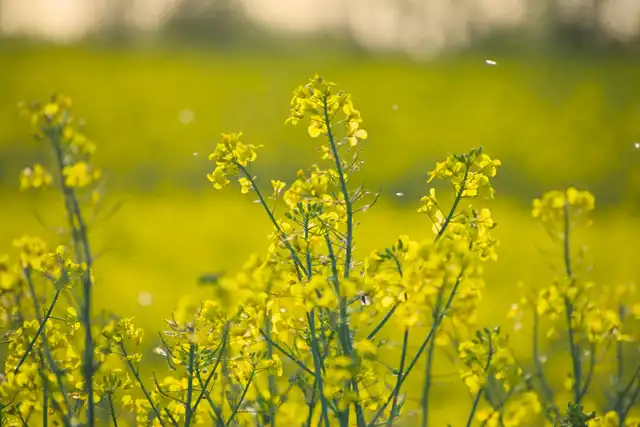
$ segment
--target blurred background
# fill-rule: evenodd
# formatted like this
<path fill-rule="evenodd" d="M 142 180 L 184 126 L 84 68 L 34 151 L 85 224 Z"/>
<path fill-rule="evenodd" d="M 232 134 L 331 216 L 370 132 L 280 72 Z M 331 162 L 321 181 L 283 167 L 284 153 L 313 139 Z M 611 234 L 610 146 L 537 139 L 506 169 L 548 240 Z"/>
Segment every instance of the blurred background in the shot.
<path fill-rule="evenodd" d="M 18 192 L 18 173 L 24 166 L 47 159 L 40 144 L 31 139 L 28 123 L 18 115 L 17 102 L 44 99 L 56 91 L 74 98 L 76 115 L 86 120 L 88 135 L 99 145 L 95 161 L 107 175 L 104 196 L 109 213 L 91 224 L 98 281 L 97 306 L 136 316 L 145 328 L 160 329 L 184 292 L 200 297 L 208 291 L 197 286 L 197 278 L 204 272 L 235 272 L 252 252 L 264 252 L 271 225 L 250 196 L 241 196 L 237 189 L 213 190 L 204 175 L 213 168 L 207 158 L 221 132 L 244 131 L 246 142 L 264 144 L 254 171 L 265 187 L 271 178 L 291 182 L 297 171 L 321 160 L 316 145 L 303 128 L 284 127 L 291 91 L 317 72 L 353 94 L 355 104 L 361 111 L 370 137 L 363 146 L 364 169 L 358 178 L 371 190 L 383 189 L 379 205 L 361 216 L 356 244 L 359 257 L 390 244 L 400 233 L 423 239 L 432 228 L 425 217 L 416 213 L 419 198 L 428 192 L 426 173 L 449 152 L 462 152 L 479 145 L 504 164 L 495 180 L 496 200 L 487 202 L 499 224 L 500 260 L 488 267 L 482 325 L 504 324 L 506 309 L 519 298 L 518 282 L 540 287 L 552 279 L 560 263 L 559 253 L 530 216 L 531 200 L 546 191 L 573 185 L 594 192 L 598 202 L 595 226 L 578 237 L 588 250 L 585 262 L 593 267 L 589 274 L 604 289 L 640 278 L 640 1 L 629 0 L 0 0 L 0 251 L 11 251 L 12 239 L 28 232 L 55 241 L 63 220 L 61 202 L 53 195 Z M 528 331 L 517 334 L 526 342 Z"/>

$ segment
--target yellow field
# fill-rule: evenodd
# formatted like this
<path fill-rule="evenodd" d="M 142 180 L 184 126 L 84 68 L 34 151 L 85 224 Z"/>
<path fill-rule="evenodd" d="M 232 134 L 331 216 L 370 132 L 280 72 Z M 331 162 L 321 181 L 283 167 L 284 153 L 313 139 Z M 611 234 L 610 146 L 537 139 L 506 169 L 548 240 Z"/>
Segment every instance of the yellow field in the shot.
<path fill-rule="evenodd" d="M 17 174 L 23 166 L 40 158 L 40 148 L 29 138 L 27 122 L 18 120 L 17 101 L 44 97 L 54 89 L 74 97 L 77 115 L 87 118 L 87 132 L 98 144 L 97 163 L 103 165 L 108 178 L 107 205 L 123 204 L 113 216 L 91 225 L 97 272 L 96 307 L 136 316 L 147 331 L 159 330 L 183 294 L 206 295 L 209 289 L 197 286 L 197 278 L 206 271 L 235 273 L 252 252 L 264 252 L 271 226 L 254 199 L 229 189 L 217 193 L 204 177 L 212 167 L 206 158 L 220 132 L 244 130 L 247 142 L 266 145 L 259 155 L 256 172 L 263 186 L 273 177 L 289 181 L 296 169 L 317 162 L 316 141 L 309 139 L 304 130 L 284 127 L 290 91 L 317 70 L 351 92 L 363 115 L 370 139 L 363 144 L 365 164 L 361 178 L 371 190 L 383 187 L 381 202 L 359 218 L 355 250 L 359 257 L 393 242 L 401 233 L 417 238 L 431 233 L 427 218 L 416 213 L 419 197 L 427 193 L 426 174 L 447 152 L 461 152 L 479 145 L 505 165 L 496 180 L 496 201 L 486 202 L 498 224 L 499 261 L 487 268 L 482 325 L 502 324 L 508 331 L 507 308 L 519 298 L 518 281 L 531 286 L 547 285 L 560 265 L 560 253 L 553 252 L 557 265 L 549 266 L 549 240 L 530 215 L 530 200 L 545 191 L 573 184 L 595 192 L 599 204 L 593 228 L 578 237 L 589 247 L 586 260 L 593 263 L 593 279 L 603 288 L 640 279 L 638 201 L 640 197 L 640 151 L 632 145 L 640 136 L 640 63 L 621 58 L 585 59 L 533 59 L 495 58 L 499 65 L 489 68 L 480 55 L 420 65 L 395 58 L 350 57 L 343 54 L 308 55 L 292 58 L 262 53 L 178 52 L 141 52 L 79 48 L 21 48 L 10 46 L 0 51 L 0 179 L 0 250 L 9 250 L 13 238 L 32 233 L 55 241 L 55 227 L 63 224 L 61 202 L 51 196 L 17 193 Z M 436 400 L 436 417 L 458 425 L 466 414 L 454 419 L 449 406 Z M 458 390 L 456 372 L 444 376 L 447 390 Z M 514 335 L 516 346 L 530 342 L 529 330 Z M 185 109 L 193 113 L 194 121 L 185 124 L 178 119 Z M 140 292 L 148 292 L 153 300 L 148 307 L 139 303 Z M 446 374 L 454 369 L 443 361 L 436 371 Z M 45 227 L 36 217 L 45 218 Z"/>

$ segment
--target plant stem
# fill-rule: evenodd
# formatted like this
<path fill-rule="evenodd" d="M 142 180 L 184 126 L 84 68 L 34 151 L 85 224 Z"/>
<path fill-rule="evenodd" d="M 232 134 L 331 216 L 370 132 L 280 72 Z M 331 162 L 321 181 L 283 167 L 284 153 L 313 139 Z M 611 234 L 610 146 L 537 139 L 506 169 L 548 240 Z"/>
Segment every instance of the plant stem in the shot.
<path fill-rule="evenodd" d="M 430 341 L 434 336 L 435 331 L 443 319 L 450 307 L 457 292 L 457 290 L 464 274 L 465 268 L 463 267 L 459 274 L 443 309 L 439 314 L 436 321 L 432 326 L 427 336 L 409 364 L 399 384 L 401 387 L 411 370 L 412 371 Z M 393 398 L 393 392 L 384 404 L 378 410 L 374 416 L 373 420 L 369 422 L 368 427 L 374 427 L 377 420 L 382 414 Z"/>
<path fill-rule="evenodd" d="M 313 308 L 307 315 L 308 322 L 311 336 L 311 347 L 314 365 L 315 376 L 320 397 L 322 414 L 322 418 L 324 421 L 325 427 L 330 427 L 330 426 L 326 396 L 324 394 L 324 390 L 322 372 L 322 361 L 320 357 L 320 350 L 319 350 L 316 336 L 315 321 L 315 314 Z"/>
<path fill-rule="evenodd" d="M 314 371 L 310 369 L 301 361 L 293 354 L 282 347 L 274 341 L 267 336 L 266 332 L 259 330 L 264 339 L 283 354 L 285 356 L 293 362 L 305 372 L 312 376 L 316 375 Z"/>
<path fill-rule="evenodd" d="M 65 166 L 61 143 L 60 128 L 51 134 L 50 138 L 56 157 L 61 188 L 66 201 L 66 206 L 71 228 L 74 232 L 74 240 L 80 240 L 83 251 L 83 260 L 86 265 L 86 270 L 83 275 L 83 288 L 84 300 L 82 306 L 82 321 L 85 332 L 84 336 L 85 346 L 83 356 L 83 374 L 87 399 L 87 425 L 91 427 L 95 426 L 95 406 L 93 392 L 93 375 L 94 371 L 93 360 L 94 348 L 91 327 L 92 281 L 91 276 L 93 265 L 93 259 L 89 245 L 87 229 L 82 214 L 74 189 L 67 185 L 63 171 Z"/>
<path fill-rule="evenodd" d="M 108 392 L 108 397 L 109 409 L 113 424 L 114 427 L 118 427 L 117 417 L 113 403 L 113 392 Z"/>
<path fill-rule="evenodd" d="M 461 184 L 460 188 L 457 193 L 452 206 L 442 226 L 438 232 L 436 239 L 437 240 L 443 235 L 449 224 L 453 218 L 458 205 L 464 193 L 468 177 L 469 170 L 471 165 L 468 160 L 465 166 L 465 172 Z"/>
<path fill-rule="evenodd" d="M 466 427 L 470 427 L 473 421 L 474 416 L 476 411 L 479 404 L 480 399 L 484 391 L 485 387 L 482 385 L 476 394 L 472 408 L 467 422 Z M 485 373 L 488 373 L 490 366 L 491 361 L 493 354 L 493 347 L 491 337 L 489 333 L 489 350 L 487 362 L 485 366 Z"/>
<path fill-rule="evenodd" d="M 579 345 L 576 341 L 575 337 L 575 333 L 573 325 L 573 305 L 568 296 L 565 295 L 564 300 L 568 333 L 569 344 L 572 361 L 573 373 L 573 391 L 575 404 L 580 404 L 581 400 L 581 384 L 582 380 L 581 375 L 581 357 Z M 567 278 L 573 283 L 573 276 L 571 263 L 570 246 L 570 215 L 569 204 L 565 200 L 564 209 L 564 261 Z"/>
<path fill-rule="evenodd" d="M 399 397 L 400 387 L 403 381 L 404 375 L 404 367 L 406 359 L 407 350 L 409 333 L 409 328 L 407 327 L 404 332 L 402 350 L 396 383 L 393 392 L 393 401 L 389 417 L 387 421 L 387 427 L 391 427 L 396 416 L 396 412 L 398 397 Z"/>
<path fill-rule="evenodd" d="M 276 379 L 272 372 L 269 372 L 268 377 L 268 387 L 270 396 L 269 401 L 269 423 L 271 427 L 275 427 L 276 408 L 274 402 L 278 393 Z M 264 319 L 267 339 L 267 356 L 269 360 L 273 360 L 273 345 L 271 341 L 272 327 L 271 319 L 267 310 L 265 310 L 265 317 Z M 270 294 L 270 289 L 268 289 L 268 294 Z"/>
<path fill-rule="evenodd" d="M 42 374 L 43 389 L 42 412 L 42 417 L 43 427 L 48 427 L 48 398 L 49 400 L 48 391 L 48 382 L 46 381 L 46 377 Z M 44 374 L 45 369 L 44 360 L 41 360 L 40 369 Z"/>
<path fill-rule="evenodd" d="M 217 369 L 224 355 L 226 348 L 227 341 L 229 330 L 229 326 L 230 325 L 226 324 L 223 330 L 222 340 L 220 344 L 217 349 L 218 355 L 216 361 L 207 378 L 203 384 L 201 384 L 201 391 L 195 402 L 193 406 L 193 412 L 195 413 L 203 397 L 207 391 L 210 382 L 214 376 Z"/>
<path fill-rule="evenodd" d="M 249 388 L 253 380 L 255 373 L 255 369 L 251 374 L 249 378 L 245 387 L 244 388 L 239 400 L 235 406 L 230 416 L 225 425 L 229 426 L 231 422 L 235 417 L 239 410 L 245 398 Z"/>
<path fill-rule="evenodd" d="M 620 425 L 624 425 L 624 421 L 625 421 L 628 415 L 629 411 L 633 408 L 636 401 L 640 395 L 640 377 L 638 377 L 638 383 L 631 397 L 630 398 L 629 402 L 625 409 L 622 412 L 622 414 L 620 418 Z"/>
<path fill-rule="evenodd" d="M 66 416 L 60 411 L 65 425 L 68 426 L 71 424 L 71 407 L 68 394 L 64 385 L 62 374 L 56 362 L 51 353 L 45 333 L 42 337 L 42 342 L 43 352 L 52 371 L 56 377 L 57 384 L 65 402 L 66 412 Z M 40 306 L 38 302 L 35 286 L 32 279 L 30 267 L 23 270 L 28 285 L 30 296 L 34 306 L 36 318 L 44 330 L 44 324 L 46 323 L 40 314 Z M 47 380 L 42 371 L 43 381 Z M 56 400 L 52 398 L 52 403 L 57 404 Z"/>
<path fill-rule="evenodd" d="M 328 109 L 328 105 L 327 94 L 323 98 L 323 106 L 324 120 L 327 127 L 327 135 L 329 143 L 335 162 L 339 178 L 341 190 L 344 199 L 346 214 L 347 214 L 345 250 L 344 277 L 348 278 L 350 274 L 353 242 L 353 208 L 346 182 L 346 178 L 343 170 L 334 135 L 332 131 Z"/>
<path fill-rule="evenodd" d="M 216 417 L 215 421 L 217 427 L 224 427 L 224 421 L 221 413 L 219 408 L 215 404 L 211 398 L 210 394 L 207 390 L 208 385 L 203 382 L 199 372 L 196 372 L 196 376 L 200 385 L 201 389 L 201 397 L 204 396 L 211 408 Z"/>
<path fill-rule="evenodd" d="M 152 400 L 149 393 L 146 388 L 140 377 L 139 372 L 135 367 L 129 358 L 124 344 L 120 341 L 120 346 L 122 353 L 131 372 L 138 383 L 145 397 L 149 403 L 153 411 L 156 416 L 158 421 L 162 427 L 165 427 L 165 423 L 163 422 L 162 418 L 158 409 Z"/>
<path fill-rule="evenodd" d="M 39 321 L 39 327 L 36 332 L 36 333 L 32 339 L 29 343 L 25 351 L 14 370 L 14 374 L 17 374 L 28 356 L 33 348 L 37 340 L 40 336 L 43 331 L 48 320 L 51 316 L 54 307 L 58 300 L 61 290 L 62 289 L 57 289 L 51 302 L 46 312 L 44 317 Z M 29 274 L 28 269 L 24 269 L 25 275 Z M 35 297 L 35 290 L 32 295 Z"/>
<path fill-rule="evenodd" d="M 286 233 L 281 228 L 265 200 L 256 183 L 252 175 L 250 175 L 246 167 L 241 164 L 236 162 L 235 164 L 244 175 L 250 182 L 254 191 L 255 191 L 258 196 L 260 203 L 263 207 L 273 225 L 280 236 L 281 240 L 290 252 L 296 268 L 302 270 L 304 274 L 308 277 L 309 273 L 304 266 L 297 253 L 289 241 Z"/>
<path fill-rule="evenodd" d="M 559 410 L 555 404 L 553 391 L 548 383 L 540 360 L 538 339 L 539 331 L 539 316 L 536 307 L 533 307 L 533 330 L 532 351 L 537 377 L 538 377 L 543 391 L 542 395 L 545 401 L 545 406 L 553 410 L 556 417 L 556 420 L 560 418 L 560 414 Z"/>
<path fill-rule="evenodd" d="M 429 347 L 427 351 L 427 355 L 425 377 L 425 381 L 421 403 L 422 405 L 422 427 L 428 427 L 429 397 L 432 380 L 432 370 L 435 346 L 435 339 L 432 339 L 429 344 Z M 440 288 L 438 292 L 435 306 L 432 313 L 434 325 L 436 323 L 438 315 L 440 311 L 444 293 L 444 288 Z"/>
<path fill-rule="evenodd" d="M 596 345 L 592 343 L 590 350 L 589 367 L 587 375 L 583 386 L 580 393 L 580 401 L 583 399 L 588 391 L 590 385 L 594 374 L 596 362 Z"/>
<path fill-rule="evenodd" d="M 184 427 L 189 427 L 191 423 L 192 415 L 193 417 L 192 407 L 193 385 L 194 371 L 195 359 L 196 345 L 190 342 L 189 347 L 188 371 L 187 388 L 187 395 L 185 405 L 185 420 Z"/>
<path fill-rule="evenodd" d="M 622 411 L 624 400 L 631 389 L 635 381 L 638 380 L 640 381 L 640 363 L 632 376 L 630 380 L 623 390 L 619 393 L 618 398 L 614 406 L 621 414 Z"/>
<path fill-rule="evenodd" d="M 457 193 L 453 204 L 443 224 L 442 228 L 440 228 L 435 238 L 436 241 L 444 234 L 455 214 L 455 212 L 465 190 L 466 184 L 468 179 L 468 175 L 470 164 L 467 163 L 464 176 L 460 188 Z M 370 340 L 373 339 L 376 335 L 388 321 L 398 308 L 395 304 L 386 314 L 382 320 L 366 338 Z"/>

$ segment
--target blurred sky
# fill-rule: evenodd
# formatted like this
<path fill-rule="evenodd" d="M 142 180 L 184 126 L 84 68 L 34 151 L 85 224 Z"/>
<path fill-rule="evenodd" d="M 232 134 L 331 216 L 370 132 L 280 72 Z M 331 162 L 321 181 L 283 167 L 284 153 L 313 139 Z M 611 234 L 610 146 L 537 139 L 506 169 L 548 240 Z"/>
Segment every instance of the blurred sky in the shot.
<path fill-rule="evenodd" d="M 463 46 L 469 43 L 474 35 L 483 35 L 488 31 L 515 26 L 529 30 L 533 34 L 543 35 L 551 22 L 578 22 L 587 27 L 593 27 L 612 38 L 629 41 L 640 35 L 640 0 L 634 0 L 0 0 L 0 29 L 5 36 L 39 36 L 54 40 L 68 42 L 113 27 L 121 27 L 153 33 L 177 15 L 194 15 L 234 10 L 260 27 L 297 34 L 327 34 L 346 35 L 367 48 L 377 50 L 401 50 L 418 55 L 431 55 L 445 48 Z"/>

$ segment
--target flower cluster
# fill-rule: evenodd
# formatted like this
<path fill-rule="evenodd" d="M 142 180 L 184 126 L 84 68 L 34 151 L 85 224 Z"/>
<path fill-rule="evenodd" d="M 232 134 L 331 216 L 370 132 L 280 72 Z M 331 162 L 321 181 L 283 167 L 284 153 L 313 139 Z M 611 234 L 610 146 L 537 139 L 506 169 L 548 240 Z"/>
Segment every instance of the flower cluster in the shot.
<path fill-rule="evenodd" d="M 243 175 L 238 180 L 244 195 L 251 190 L 252 186 L 251 178 L 246 171 L 246 166 L 257 159 L 257 150 L 261 147 L 241 142 L 242 133 L 232 133 L 230 134 L 222 134 L 220 142 L 217 144 L 214 152 L 210 154 L 209 159 L 215 161 L 216 165 L 215 170 L 206 176 L 216 189 L 221 189 L 230 183 L 228 176 L 237 176 L 241 171 Z"/>

